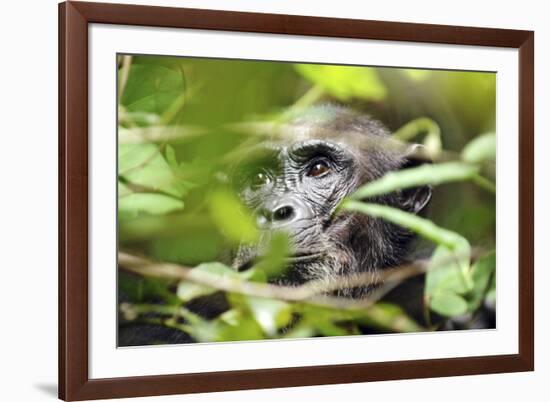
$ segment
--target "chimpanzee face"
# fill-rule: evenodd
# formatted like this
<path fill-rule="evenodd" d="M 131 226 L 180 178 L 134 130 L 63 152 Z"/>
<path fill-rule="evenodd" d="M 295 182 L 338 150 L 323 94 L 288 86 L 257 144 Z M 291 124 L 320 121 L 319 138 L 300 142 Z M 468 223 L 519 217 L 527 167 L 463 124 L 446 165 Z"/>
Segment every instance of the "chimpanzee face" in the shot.
<path fill-rule="evenodd" d="M 241 198 L 254 214 L 261 234 L 262 241 L 266 241 L 274 230 L 284 231 L 289 237 L 293 251 L 293 255 L 301 258 L 322 252 L 322 245 L 319 240 L 330 225 L 335 210 L 341 200 L 355 188 L 357 167 L 352 154 L 343 146 L 335 142 L 311 139 L 290 144 L 263 144 L 242 166 L 236 181 Z"/>
<path fill-rule="evenodd" d="M 314 279 L 327 279 L 331 277 L 392 266 L 400 262 L 405 254 L 412 235 L 409 231 L 378 219 L 361 214 L 345 212 L 335 213 L 342 200 L 363 184 L 381 177 L 387 172 L 410 166 L 409 154 L 388 145 L 389 134 L 383 126 L 367 117 L 337 109 L 328 111 L 331 118 L 319 120 L 318 114 L 294 122 L 287 127 L 291 134 L 284 139 L 266 142 L 246 152 L 246 157 L 234 170 L 232 180 L 241 199 L 254 214 L 261 237 L 256 245 L 240 245 L 233 262 L 234 268 L 241 270 L 248 269 L 265 251 L 274 232 L 284 232 L 288 236 L 291 249 L 287 270 L 277 283 L 297 284 Z M 420 188 L 385 195 L 369 201 L 376 202 L 417 213 L 427 204 L 431 194 L 430 188 Z"/>

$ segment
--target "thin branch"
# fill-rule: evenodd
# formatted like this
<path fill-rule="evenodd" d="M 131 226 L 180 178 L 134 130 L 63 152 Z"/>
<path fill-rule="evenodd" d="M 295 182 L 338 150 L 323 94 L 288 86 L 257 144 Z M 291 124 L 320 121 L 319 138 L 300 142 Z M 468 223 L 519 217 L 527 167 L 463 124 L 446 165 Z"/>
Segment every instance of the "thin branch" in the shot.
<path fill-rule="evenodd" d="M 302 110 L 312 105 L 321 99 L 326 93 L 324 89 L 321 86 L 315 85 L 309 89 L 292 105 L 290 115 L 294 111 Z"/>
<path fill-rule="evenodd" d="M 335 308 L 356 310 L 367 308 L 379 300 L 393 288 L 406 279 L 427 272 L 429 259 L 418 260 L 408 264 L 378 272 L 366 272 L 360 274 L 322 280 L 315 280 L 297 287 L 266 284 L 244 281 L 239 279 L 224 277 L 206 272 L 195 270 L 189 267 L 171 263 L 156 263 L 144 258 L 121 252 L 118 255 L 119 268 L 139 275 L 159 277 L 167 279 L 188 281 L 216 289 L 221 291 L 244 294 L 250 296 L 277 299 L 292 302 L 301 302 Z M 327 295 L 341 289 L 360 287 L 369 285 L 382 285 L 363 299 L 359 300 L 331 296 Z M 446 261 L 441 261 L 443 266 Z"/>
<path fill-rule="evenodd" d="M 131 195 L 137 193 L 156 194 L 171 198 L 182 202 L 182 198 L 169 192 L 132 182 L 125 177 L 119 175 L 118 180 L 133 192 L 124 194 L 119 196 L 119 199 L 130 196 Z"/>
<path fill-rule="evenodd" d="M 132 61 L 132 56 L 130 55 L 123 55 L 122 58 L 121 74 L 119 82 L 118 93 L 118 104 L 122 98 L 126 84 L 128 80 L 130 69 L 130 68 Z"/>
<path fill-rule="evenodd" d="M 496 185 L 491 181 L 483 176 L 477 174 L 472 177 L 472 181 L 479 186 L 485 190 L 494 194 L 496 193 Z"/>
<path fill-rule="evenodd" d="M 161 155 L 162 157 L 162 151 L 165 145 L 166 144 L 161 144 L 153 150 L 143 161 L 122 171 L 118 172 L 119 177 L 123 177 L 124 176 L 130 172 L 134 171 L 146 166 L 147 165 L 154 160 L 157 155 Z"/>
<path fill-rule="evenodd" d="M 179 125 L 175 126 L 152 125 L 147 127 L 139 127 L 127 128 L 118 126 L 118 140 L 119 144 L 137 144 L 146 143 L 179 142 L 195 138 L 203 135 L 208 132 L 208 130 L 200 127 Z"/>

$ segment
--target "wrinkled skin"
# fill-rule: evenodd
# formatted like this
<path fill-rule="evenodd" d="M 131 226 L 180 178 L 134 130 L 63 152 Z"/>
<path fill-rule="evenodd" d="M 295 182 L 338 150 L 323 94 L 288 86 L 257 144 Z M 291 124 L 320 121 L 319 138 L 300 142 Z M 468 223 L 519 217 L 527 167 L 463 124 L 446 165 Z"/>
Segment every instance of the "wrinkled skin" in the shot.
<path fill-rule="evenodd" d="M 398 265 L 406 259 L 413 236 L 411 232 L 387 222 L 356 213 L 335 213 L 339 203 L 361 185 L 381 177 L 387 172 L 414 165 L 412 149 L 396 145 L 383 125 L 366 116 L 356 114 L 346 109 L 332 106 L 324 106 L 310 109 L 287 125 L 285 139 L 273 139 L 255 148 L 234 170 L 233 181 L 244 203 L 254 212 L 261 234 L 259 244 L 240 247 L 233 262 L 234 267 L 241 270 L 247 269 L 261 255 L 274 231 L 283 231 L 289 236 L 292 252 L 287 270 L 276 282 L 289 285 L 297 285 L 313 279 L 329 279 L 347 274 L 378 270 Z M 368 200 L 395 207 L 418 214 L 427 204 L 431 196 L 430 187 L 420 187 Z M 341 290 L 340 296 L 362 297 L 369 288 Z"/>

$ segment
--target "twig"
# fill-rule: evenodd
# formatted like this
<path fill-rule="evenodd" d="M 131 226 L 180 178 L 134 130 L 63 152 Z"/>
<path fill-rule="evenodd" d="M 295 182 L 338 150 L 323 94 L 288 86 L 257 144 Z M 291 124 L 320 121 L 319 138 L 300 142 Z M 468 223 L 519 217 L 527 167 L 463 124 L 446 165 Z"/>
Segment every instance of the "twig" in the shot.
<path fill-rule="evenodd" d="M 494 194 L 496 193 L 496 185 L 488 179 L 478 174 L 477 174 L 472 177 L 472 181 L 479 186 L 485 190 L 490 192 Z"/>
<path fill-rule="evenodd" d="M 119 175 L 118 180 L 133 192 L 125 194 L 119 196 L 119 199 L 129 196 L 136 193 L 141 193 L 156 194 L 171 198 L 182 202 L 182 198 L 169 192 L 136 183 L 132 182 L 125 177 Z"/>
<path fill-rule="evenodd" d="M 429 259 L 424 259 L 376 273 L 368 272 L 354 275 L 331 278 L 330 282 L 326 280 L 315 280 L 297 287 L 249 282 L 238 279 L 224 277 L 172 263 L 156 263 L 144 258 L 121 252 L 118 255 L 119 267 L 124 270 L 141 275 L 176 280 L 183 280 L 195 283 L 222 291 L 244 294 L 250 296 L 277 299 L 292 302 L 301 302 L 335 308 L 356 310 L 367 308 L 379 300 L 387 293 L 405 279 L 424 273 L 428 270 Z M 384 284 L 363 299 L 357 300 L 326 295 L 341 289 L 381 284 Z"/>
<path fill-rule="evenodd" d="M 149 143 L 178 142 L 198 137 L 208 133 L 208 129 L 194 126 L 185 126 L 181 125 L 173 126 L 151 125 L 147 127 L 134 127 L 132 128 L 118 127 L 118 144 L 136 144 Z"/>
<path fill-rule="evenodd" d="M 312 105 L 322 98 L 326 93 L 323 88 L 317 85 L 315 85 L 308 89 L 292 106 L 290 115 L 293 111 L 302 110 Z"/>
<path fill-rule="evenodd" d="M 123 55 L 122 58 L 121 74 L 119 83 L 118 92 L 118 101 L 119 105 L 122 98 L 127 81 L 129 76 L 130 68 L 132 61 L 132 56 L 130 55 Z"/>

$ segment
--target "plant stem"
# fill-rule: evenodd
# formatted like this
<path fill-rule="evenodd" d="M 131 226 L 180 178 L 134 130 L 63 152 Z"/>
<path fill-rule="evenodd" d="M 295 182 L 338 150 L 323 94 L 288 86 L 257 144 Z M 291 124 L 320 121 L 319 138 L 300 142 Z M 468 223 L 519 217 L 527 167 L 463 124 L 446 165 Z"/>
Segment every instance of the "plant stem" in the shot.
<path fill-rule="evenodd" d="M 496 185 L 488 179 L 478 174 L 476 174 L 472 176 L 472 181 L 479 186 L 487 191 L 488 191 L 494 194 L 496 193 Z"/>
<path fill-rule="evenodd" d="M 130 55 L 123 55 L 122 58 L 121 74 L 120 77 L 118 91 L 118 104 L 121 101 L 127 81 L 129 76 L 130 68 L 132 61 L 132 56 Z"/>

